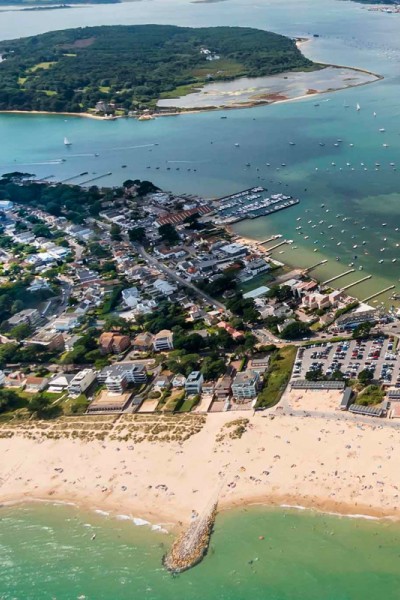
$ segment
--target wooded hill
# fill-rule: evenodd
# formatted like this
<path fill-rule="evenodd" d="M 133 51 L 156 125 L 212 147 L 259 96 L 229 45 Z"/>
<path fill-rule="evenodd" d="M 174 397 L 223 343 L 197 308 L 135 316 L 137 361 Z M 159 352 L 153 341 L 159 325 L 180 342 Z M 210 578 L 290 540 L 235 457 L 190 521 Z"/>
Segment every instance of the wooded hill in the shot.
<path fill-rule="evenodd" d="M 99 101 L 114 103 L 122 112 L 154 106 L 159 98 L 185 94 L 194 86 L 213 80 L 233 79 L 242 76 L 263 76 L 293 70 L 313 69 L 315 65 L 301 54 L 293 40 L 277 34 L 249 28 L 221 27 L 195 29 L 156 25 L 110 26 L 81 28 L 52 32 L 32 37 L 0 43 L 0 53 L 4 56 L 0 66 L 0 110 L 41 110 L 59 112 L 86 112 L 93 109 Z"/>

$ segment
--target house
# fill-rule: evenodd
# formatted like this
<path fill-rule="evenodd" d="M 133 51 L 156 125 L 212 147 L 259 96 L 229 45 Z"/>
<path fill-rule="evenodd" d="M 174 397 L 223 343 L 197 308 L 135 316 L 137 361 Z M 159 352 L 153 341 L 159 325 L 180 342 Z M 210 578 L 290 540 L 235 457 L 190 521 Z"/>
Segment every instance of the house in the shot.
<path fill-rule="evenodd" d="M 75 313 L 71 313 L 61 317 L 55 319 L 52 324 L 54 330 L 64 332 L 69 331 L 79 325 L 79 317 Z"/>
<path fill-rule="evenodd" d="M 56 375 L 50 380 L 48 392 L 59 393 L 65 391 L 68 387 L 74 376 L 75 375 L 69 374 L 59 374 L 61 375 Z"/>
<path fill-rule="evenodd" d="M 68 352 L 72 350 L 82 337 L 81 335 L 72 335 L 68 337 L 64 335 L 64 340 L 65 348 Z"/>
<path fill-rule="evenodd" d="M 162 330 L 153 336 L 153 347 L 155 351 L 168 351 L 173 349 L 173 333 L 169 330 Z"/>
<path fill-rule="evenodd" d="M 157 279 L 153 284 L 153 288 L 157 291 L 161 293 L 166 296 L 170 296 L 175 292 L 177 288 L 166 281 L 162 279 Z"/>
<path fill-rule="evenodd" d="M 17 326 L 21 324 L 26 324 L 32 327 L 40 320 L 40 315 L 37 309 L 26 309 L 17 313 L 7 320 L 8 324 L 12 327 Z"/>
<path fill-rule="evenodd" d="M 122 362 L 124 363 L 119 363 L 103 368 L 98 375 L 98 381 L 101 383 L 105 383 L 108 377 L 113 377 L 121 375 L 124 375 L 128 383 L 139 384 L 146 383 L 147 379 L 147 373 L 144 365 L 131 362 Z"/>
<path fill-rule="evenodd" d="M 48 385 L 48 379 L 43 377 L 39 377 L 31 376 L 30 375 L 26 377 L 25 384 L 25 391 L 36 393 L 43 391 Z"/>
<path fill-rule="evenodd" d="M 171 386 L 171 381 L 172 377 L 168 375 L 165 375 L 161 374 L 155 379 L 154 384 L 154 388 L 156 388 L 159 390 L 165 390 L 170 388 Z"/>
<path fill-rule="evenodd" d="M 14 371 L 5 377 L 4 385 L 7 387 L 23 387 L 25 383 L 26 377 L 26 375 L 20 371 Z"/>
<path fill-rule="evenodd" d="M 232 391 L 232 379 L 229 375 L 224 375 L 218 379 L 214 389 L 215 394 L 218 399 L 224 399 L 230 396 Z"/>
<path fill-rule="evenodd" d="M 109 374 L 105 380 L 105 384 L 108 390 L 112 392 L 122 394 L 128 386 L 128 382 L 127 378 L 126 373 L 122 372 L 115 374 Z"/>
<path fill-rule="evenodd" d="M 213 381 L 204 381 L 202 387 L 202 392 L 203 394 L 213 396 L 214 394 L 215 386 L 215 382 Z"/>
<path fill-rule="evenodd" d="M 64 350 L 64 338 L 62 333 L 43 329 L 37 333 L 32 337 L 24 342 L 27 344 L 36 344 L 40 345 L 44 347 L 49 351 L 58 350 Z"/>
<path fill-rule="evenodd" d="M 99 341 L 99 345 L 101 353 L 104 354 L 114 353 L 116 354 L 120 353 L 129 348 L 131 342 L 129 336 L 116 333 L 112 332 L 105 332 L 100 335 Z"/>
<path fill-rule="evenodd" d="M 185 376 L 181 374 L 176 374 L 172 381 L 172 386 L 175 388 L 182 388 L 184 387 L 186 382 L 186 378 Z"/>
<path fill-rule="evenodd" d="M 336 326 L 343 328 L 351 328 L 355 327 L 360 324 L 370 321 L 372 322 L 376 321 L 377 315 L 375 309 L 368 306 L 369 305 L 361 304 L 355 311 L 348 313 L 342 315 L 336 319 Z"/>
<path fill-rule="evenodd" d="M 246 255 L 248 252 L 248 248 L 238 243 L 233 243 L 222 246 L 219 250 L 231 258 Z"/>
<path fill-rule="evenodd" d="M 237 373 L 233 381 L 232 386 L 232 393 L 235 399 L 240 400 L 244 400 L 256 398 L 258 392 L 260 387 L 260 376 L 257 372 L 250 370 L 245 370 L 247 371 Z"/>
<path fill-rule="evenodd" d="M 92 369 L 84 369 L 80 371 L 73 377 L 68 386 L 69 393 L 74 395 L 78 395 L 86 391 L 92 384 L 96 379 L 96 372 Z"/>
<path fill-rule="evenodd" d="M 239 339 L 243 337 L 243 333 L 238 331 L 231 326 L 227 322 L 223 321 L 222 321 L 217 324 L 218 329 L 219 328 L 224 329 L 235 339 Z"/>
<path fill-rule="evenodd" d="M 134 350 L 143 352 L 147 352 L 153 349 L 153 334 L 146 332 L 138 334 L 133 341 L 133 346 Z"/>
<path fill-rule="evenodd" d="M 201 393 L 202 389 L 202 385 L 204 381 L 204 377 L 200 371 L 192 371 L 187 378 L 185 385 L 185 390 L 187 395 L 196 395 Z"/>
<path fill-rule="evenodd" d="M 125 304 L 130 308 L 135 308 L 137 305 L 140 298 L 139 290 L 135 287 L 131 287 L 126 289 L 122 291 L 122 298 Z"/>
<path fill-rule="evenodd" d="M 120 413 L 128 406 L 131 396 L 131 392 L 120 393 L 116 393 L 106 390 L 102 390 L 90 404 L 87 411 L 88 414 L 97 413 Z"/>
<path fill-rule="evenodd" d="M 266 356 L 265 358 L 254 358 L 249 361 L 248 365 L 248 369 L 249 369 L 258 373 L 261 375 L 264 374 L 267 369 L 268 369 L 270 357 Z"/>
<path fill-rule="evenodd" d="M 45 279 L 43 278 L 38 276 L 37 278 L 36 276 L 27 289 L 31 292 L 33 292 L 44 289 L 49 289 L 49 282 Z"/>
<path fill-rule="evenodd" d="M 303 297 L 301 306 L 312 310 L 329 308 L 331 305 L 330 296 L 319 293 L 314 293 L 312 294 L 308 294 Z"/>

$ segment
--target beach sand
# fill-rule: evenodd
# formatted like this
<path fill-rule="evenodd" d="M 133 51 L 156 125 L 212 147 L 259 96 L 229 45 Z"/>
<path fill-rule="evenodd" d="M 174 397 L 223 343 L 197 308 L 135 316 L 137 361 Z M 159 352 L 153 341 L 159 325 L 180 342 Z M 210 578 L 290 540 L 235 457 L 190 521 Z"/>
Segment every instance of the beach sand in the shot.
<path fill-rule="evenodd" d="M 106 438 L 102 440 L 27 438 L 25 434 L 36 435 L 34 422 L 25 431 L 15 428 L 13 437 L 0 439 L 0 503 L 33 500 L 31 499 L 71 502 L 81 506 L 139 517 L 168 528 L 188 523 L 194 511 L 201 512 L 215 495 L 219 493 L 219 509 L 258 503 L 278 505 L 298 505 L 328 512 L 397 517 L 400 480 L 397 457 L 400 451 L 400 429 L 376 422 L 367 423 L 337 418 L 305 418 L 274 413 L 274 419 L 265 412 L 254 415 L 221 413 L 200 417 L 204 422 L 200 431 L 184 441 L 150 441 L 146 435 L 140 443 L 129 438 L 111 439 L 110 433 L 115 426 L 110 421 Z M 236 426 L 226 426 L 242 415 L 250 420 L 241 438 L 230 437 Z"/>

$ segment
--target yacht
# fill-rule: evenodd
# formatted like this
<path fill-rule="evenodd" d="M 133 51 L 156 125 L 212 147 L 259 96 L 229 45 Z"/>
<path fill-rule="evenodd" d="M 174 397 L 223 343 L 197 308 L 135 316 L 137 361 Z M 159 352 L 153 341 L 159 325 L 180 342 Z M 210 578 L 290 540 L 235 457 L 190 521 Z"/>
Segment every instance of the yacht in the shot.
<path fill-rule="evenodd" d="M 64 145 L 66 146 L 70 146 L 71 144 L 71 143 L 67 137 L 64 137 Z"/>
<path fill-rule="evenodd" d="M 360 111 L 361 109 L 361 107 L 359 103 L 357 103 L 356 108 L 357 111 Z"/>

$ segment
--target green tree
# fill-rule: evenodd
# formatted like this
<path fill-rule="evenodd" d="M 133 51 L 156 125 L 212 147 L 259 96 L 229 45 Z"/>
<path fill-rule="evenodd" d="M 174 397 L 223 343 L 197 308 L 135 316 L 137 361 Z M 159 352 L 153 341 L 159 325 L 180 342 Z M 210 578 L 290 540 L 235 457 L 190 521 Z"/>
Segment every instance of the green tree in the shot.
<path fill-rule="evenodd" d="M 170 245 L 172 245 L 176 243 L 180 240 L 179 236 L 174 226 L 170 224 L 164 224 L 164 225 L 159 226 L 158 231 L 163 240 L 164 241 Z"/>
<path fill-rule="evenodd" d="M 114 241 L 121 241 L 122 237 L 121 234 L 122 230 L 120 226 L 117 224 L 113 223 L 111 226 L 110 233 L 111 239 Z"/>
<path fill-rule="evenodd" d="M 18 325 L 11 328 L 10 333 L 11 337 L 19 341 L 20 341 L 26 338 L 30 335 L 32 330 L 31 329 L 30 325 L 25 323 L 22 323 Z"/>
<path fill-rule="evenodd" d="M 146 232 L 144 228 L 142 227 L 135 227 L 137 228 L 130 229 L 128 233 L 130 241 L 133 242 L 144 243 L 146 239 Z"/>
<path fill-rule="evenodd" d="M 282 338 L 285 339 L 293 340 L 309 336 L 311 332 L 309 326 L 305 323 L 298 321 L 289 324 L 282 330 L 281 335 Z"/>
<path fill-rule="evenodd" d="M 358 375 L 358 379 L 361 384 L 366 385 L 373 380 L 373 373 L 371 370 L 367 369 L 363 369 Z"/>

